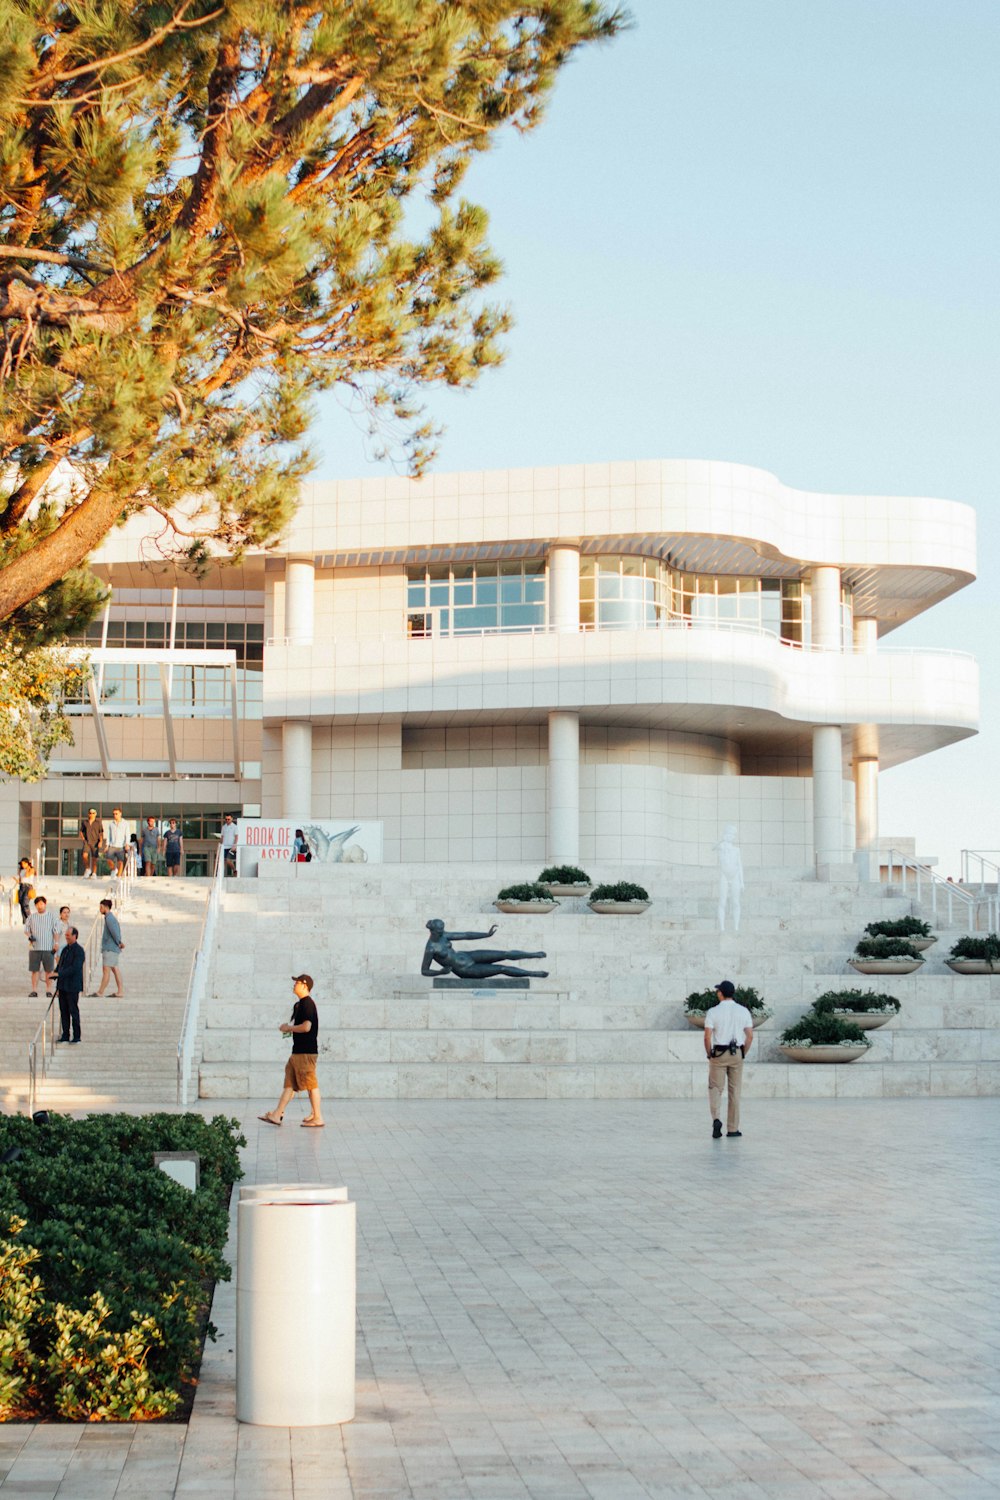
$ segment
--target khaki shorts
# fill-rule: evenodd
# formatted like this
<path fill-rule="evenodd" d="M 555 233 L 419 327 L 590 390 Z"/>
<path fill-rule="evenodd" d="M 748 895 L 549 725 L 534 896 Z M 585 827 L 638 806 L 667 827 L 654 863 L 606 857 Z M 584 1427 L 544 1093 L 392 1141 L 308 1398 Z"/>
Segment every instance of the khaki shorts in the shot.
<path fill-rule="evenodd" d="M 53 972 L 54 966 L 54 955 L 52 951 L 32 949 L 29 952 L 29 973 L 36 973 L 43 969 L 47 973 Z"/>
<path fill-rule="evenodd" d="M 298 1092 L 318 1088 L 318 1081 L 316 1073 L 317 1054 L 291 1053 L 285 1068 L 284 1086 Z"/>

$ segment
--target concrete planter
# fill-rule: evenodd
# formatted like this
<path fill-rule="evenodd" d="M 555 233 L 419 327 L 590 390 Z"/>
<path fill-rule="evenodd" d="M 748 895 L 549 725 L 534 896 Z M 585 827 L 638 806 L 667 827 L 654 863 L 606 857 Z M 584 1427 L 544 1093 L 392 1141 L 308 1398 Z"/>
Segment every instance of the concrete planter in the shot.
<path fill-rule="evenodd" d="M 882 1026 L 894 1018 L 897 1013 L 892 1011 L 878 1012 L 856 1012 L 846 1009 L 839 1009 L 832 1012 L 835 1018 L 854 1024 L 864 1030 L 871 1030 Z"/>
<path fill-rule="evenodd" d="M 646 911 L 652 903 L 648 901 L 601 901 L 588 901 L 589 910 L 598 914 L 640 914 Z"/>
<path fill-rule="evenodd" d="M 859 973 L 869 975 L 903 975 L 911 973 L 920 968 L 925 961 L 921 958 L 900 956 L 883 958 L 860 958 L 848 960 L 849 966 Z"/>
<path fill-rule="evenodd" d="M 849 1043 L 847 1044 L 806 1046 L 787 1044 L 779 1044 L 779 1050 L 792 1061 L 807 1063 L 843 1063 L 852 1062 L 863 1056 L 870 1049 L 862 1043 Z"/>
<path fill-rule="evenodd" d="M 936 936 L 928 937 L 912 937 L 906 940 L 919 951 L 924 951 L 930 948 L 937 940 Z"/>
<path fill-rule="evenodd" d="M 1000 961 L 995 961 L 984 959 L 960 958 L 956 959 L 946 959 L 945 963 L 954 973 L 968 975 L 985 975 L 1000 973 Z"/>
<path fill-rule="evenodd" d="M 537 900 L 533 901 L 507 901 L 495 900 L 494 905 L 497 910 L 505 914 L 524 914 L 541 915 L 552 911 L 558 906 L 559 902 L 554 900 L 550 901 Z"/>
<path fill-rule="evenodd" d="M 699 1029 L 704 1029 L 705 1013 L 686 1013 L 688 1024 Z M 767 1009 L 753 1016 L 754 1031 L 758 1029 L 770 1019 L 773 1013 Z"/>
<path fill-rule="evenodd" d="M 547 882 L 553 895 L 562 898 L 571 898 L 575 897 L 585 899 L 589 896 L 594 887 L 591 883 L 569 884 L 564 884 Z"/>

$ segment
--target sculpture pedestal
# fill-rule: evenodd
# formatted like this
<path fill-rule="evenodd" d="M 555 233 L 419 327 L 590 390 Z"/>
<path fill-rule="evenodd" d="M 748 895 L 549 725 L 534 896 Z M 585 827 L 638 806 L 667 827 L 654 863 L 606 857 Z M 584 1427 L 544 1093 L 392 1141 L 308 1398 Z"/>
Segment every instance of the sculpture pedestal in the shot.
<path fill-rule="evenodd" d="M 433 978 L 432 987 L 436 990 L 452 990 L 475 991 L 488 993 L 501 990 L 528 990 L 531 985 L 529 977 L 498 976 L 490 978 L 461 978 L 450 976 L 438 976 Z"/>

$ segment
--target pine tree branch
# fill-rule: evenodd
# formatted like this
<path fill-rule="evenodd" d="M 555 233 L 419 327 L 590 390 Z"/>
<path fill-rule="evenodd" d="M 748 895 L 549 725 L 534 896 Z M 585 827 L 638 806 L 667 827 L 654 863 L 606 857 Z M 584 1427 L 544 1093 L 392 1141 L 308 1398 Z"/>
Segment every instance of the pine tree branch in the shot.
<path fill-rule="evenodd" d="M 171 35 L 178 31 L 192 30 L 203 26 L 225 14 L 225 5 L 205 16 L 189 21 L 182 18 L 195 0 L 184 0 L 179 10 L 171 20 L 148 37 L 145 41 L 123 51 L 93 60 L 76 68 L 46 74 L 43 68 L 40 75 L 45 84 L 67 82 L 115 66 L 153 50 Z"/>
<path fill-rule="evenodd" d="M 16 320 L 48 326 L 65 327 L 81 324 L 113 333 L 123 331 L 128 321 L 120 311 L 110 310 L 93 300 L 57 290 L 37 281 L 19 270 L 0 278 L 0 323 Z"/>
<path fill-rule="evenodd" d="M 111 268 L 78 256 L 21 245 L 0 244 L 0 259 L 27 260 L 64 266 L 107 276 L 112 274 Z"/>
<path fill-rule="evenodd" d="M 131 501 L 113 490 L 93 488 L 82 502 L 66 513 L 52 532 L 34 542 L 29 550 L 5 564 L 0 571 L 0 621 L 36 597 L 84 562 L 127 508 Z"/>
<path fill-rule="evenodd" d="M 29 471 L 21 482 L 8 498 L 4 509 L 0 516 L 0 534 L 8 534 L 18 526 L 37 497 L 70 449 L 89 435 L 86 430 L 81 429 L 49 445 L 49 456 Z"/>

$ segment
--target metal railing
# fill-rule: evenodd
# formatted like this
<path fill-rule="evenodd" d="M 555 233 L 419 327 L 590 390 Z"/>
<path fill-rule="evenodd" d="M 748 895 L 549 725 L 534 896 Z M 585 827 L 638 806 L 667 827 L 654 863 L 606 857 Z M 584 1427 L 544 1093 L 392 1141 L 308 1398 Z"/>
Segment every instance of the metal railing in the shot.
<path fill-rule="evenodd" d="M 960 869 L 960 878 L 963 885 L 974 886 L 978 884 L 980 895 L 986 895 L 986 886 L 992 886 L 1000 890 L 1000 864 L 986 857 L 987 854 L 1000 854 L 1000 850 L 979 850 L 963 849 L 960 853 L 961 862 Z"/>
<path fill-rule="evenodd" d="M 113 872 L 109 875 L 106 887 L 106 896 L 114 902 L 113 910 L 119 913 L 131 911 L 137 873 L 137 860 L 136 845 L 130 844 L 126 851 L 126 862 L 122 873 L 119 877 Z"/>
<path fill-rule="evenodd" d="M 57 991 L 51 997 L 45 1013 L 27 1047 L 28 1061 L 27 1106 L 29 1115 L 34 1113 L 37 1106 L 40 1086 L 45 1079 L 49 1062 L 54 1054 L 56 1022 L 59 1016 L 56 1009 Z M 100 967 L 100 945 L 103 920 L 99 915 L 94 921 L 83 945 L 85 950 L 84 991 L 88 991 L 95 975 L 95 967 Z"/>
<path fill-rule="evenodd" d="M 187 998 L 181 1031 L 177 1046 L 177 1073 L 176 1094 L 178 1106 L 186 1109 L 195 1040 L 199 1024 L 201 1006 L 206 987 L 214 940 L 216 923 L 222 895 L 225 861 L 221 845 L 217 851 L 213 878 L 207 895 L 197 947 L 192 959 Z"/>
<path fill-rule="evenodd" d="M 996 931 L 998 923 L 998 895 L 978 895 L 936 874 L 931 868 L 912 857 L 891 848 L 885 857 L 888 865 L 888 883 L 896 883 L 894 870 L 899 869 L 899 883 L 904 893 L 912 891 L 916 903 L 928 907 L 935 919 L 943 909 L 949 926 L 956 926 L 955 915 L 960 914 L 964 926 L 970 933 L 979 930 Z"/>

